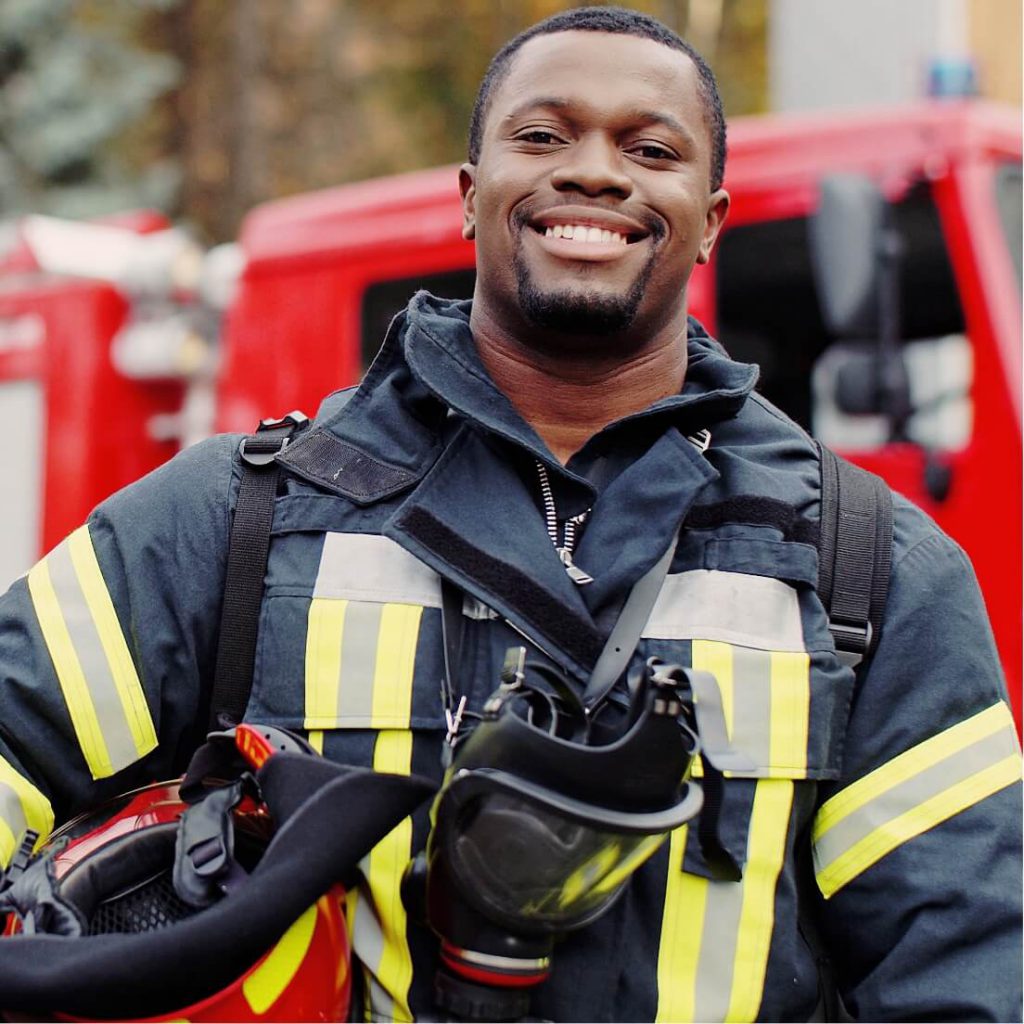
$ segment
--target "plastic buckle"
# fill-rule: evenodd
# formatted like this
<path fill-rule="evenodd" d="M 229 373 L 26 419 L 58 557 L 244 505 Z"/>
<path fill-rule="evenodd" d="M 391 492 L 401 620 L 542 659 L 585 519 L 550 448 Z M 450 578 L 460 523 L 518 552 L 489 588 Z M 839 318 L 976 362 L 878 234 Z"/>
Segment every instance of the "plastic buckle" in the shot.
<path fill-rule="evenodd" d="M 829 622 L 829 628 L 838 649 L 842 651 L 864 655 L 870 646 L 873 635 L 872 624 L 856 624 L 844 623 L 833 620 Z"/>
<path fill-rule="evenodd" d="M 291 433 L 309 422 L 308 417 L 300 411 L 296 410 L 278 419 L 265 419 L 260 421 L 256 434 L 245 437 L 242 441 L 239 449 L 240 457 L 248 464 L 255 467 L 263 467 L 272 463 L 276 456 L 285 450 L 289 443 Z M 282 429 L 290 426 L 289 434 L 282 437 L 261 438 L 259 434 Z"/>
<path fill-rule="evenodd" d="M 304 413 L 299 410 L 294 410 L 284 416 L 279 418 L 266 418 L 261 420 L 257 428 L 257 433 L 280 428 L 290 424 L 295 428 L 303 426 L 310 421 Z"/>
<path fill-rule="evenodd" d="M 24 873 L 33 860 L 35 847 L 40 837 L 40 832 L 27 828 L 24 833 L 21 841 L 6 871 L 0 870 L 0 891 L 7 889 L 17 877 Z"/>

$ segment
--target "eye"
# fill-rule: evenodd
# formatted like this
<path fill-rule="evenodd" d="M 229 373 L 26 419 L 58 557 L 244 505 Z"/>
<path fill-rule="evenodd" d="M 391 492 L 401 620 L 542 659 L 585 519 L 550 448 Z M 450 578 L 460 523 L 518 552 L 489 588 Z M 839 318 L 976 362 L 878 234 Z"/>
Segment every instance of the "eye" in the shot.
<path fill-rule="evenodd" d="M 668 161 L 677 159 L 676 154 L 671 150 L 660 144 L 652 142 L 641 142 L 633 145 L 628 151 L 632 155 L 645 160 L 658 161 Z"/>
<path fill-rule="evenodd" d="M 515 136 L 516 141 L 541 146 L 545 146 L 557 144 L 562 140 L 552 132 L 544 129 L 530 129 Z"/>

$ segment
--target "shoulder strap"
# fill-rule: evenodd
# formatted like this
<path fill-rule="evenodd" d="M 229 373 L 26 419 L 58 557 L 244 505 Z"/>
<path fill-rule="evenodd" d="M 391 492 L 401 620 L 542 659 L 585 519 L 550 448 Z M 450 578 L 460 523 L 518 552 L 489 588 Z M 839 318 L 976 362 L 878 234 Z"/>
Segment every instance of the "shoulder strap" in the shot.
<path fill-rule="evenodd" d="M 251 690 L 260 611 L 266 570 L 274 503 L 280 470 L 275 458 L 287 445 L 293 433 L 307 424 L 309 419 L 301 412 L 292 412 L 280 420 L 262 420 L 255 434 L 243 438 L 240 447 L 243 472 L 232 521 L 209 724 L 211 729 L 231 728 L 241 721 Z"/>
<path fill-rule="evenodd" d="M 835 455 L 828 447 L 819 444 L 822 477 L 818 591 L 829 618 L 829 627 L 841 659 L 853 667 L 872 654 L 879 640 L 890 575 L 893 525 L 892 493 L 883 480 Z"/>

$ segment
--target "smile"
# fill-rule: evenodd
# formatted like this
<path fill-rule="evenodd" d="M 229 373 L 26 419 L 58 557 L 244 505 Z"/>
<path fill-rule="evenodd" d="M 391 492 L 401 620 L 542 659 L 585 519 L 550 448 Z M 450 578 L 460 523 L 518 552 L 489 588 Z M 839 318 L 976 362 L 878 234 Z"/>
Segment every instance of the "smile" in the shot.
<path fill-rule="evenodd" d="M 559 224 L 552 226 L 548 226 L 543 230 L 544 237 L 563 239 L 575 242 L 614 244 L 625 246 L 629 243 L 628 237 L 618 232 L 592 226 L 567 224 Z"/>

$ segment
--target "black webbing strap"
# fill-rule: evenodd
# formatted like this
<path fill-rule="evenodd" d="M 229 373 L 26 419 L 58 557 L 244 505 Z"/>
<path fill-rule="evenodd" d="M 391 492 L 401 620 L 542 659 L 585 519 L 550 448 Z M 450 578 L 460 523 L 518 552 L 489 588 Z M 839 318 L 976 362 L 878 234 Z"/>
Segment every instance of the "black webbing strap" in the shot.
<path fill-rule="evenodd" d="M 292 433 L 308 421 L 302 413 L 292 413 L 282 419 L 262 421 L 256 434 L 244 438 L 240 445 L 243 473 L 232 521 L 209 724 L 211 729 L 229 729 L 241 721 L 251 690 L 260 612 L 267 562 L 274 504 L 280 471 L 274 457 L 287 445 Z"/>
<path fill-rule="evenodd" d="M 893 521 L 892 495 L 887 485 L 878 477 L 838 457 L 825 446 L 819 444 L 822 478 L 818 592 L 828 614 L 830 630 L 842 660 L 854 666 L 873 652 L 879 640 L 890 574 Z"/>

